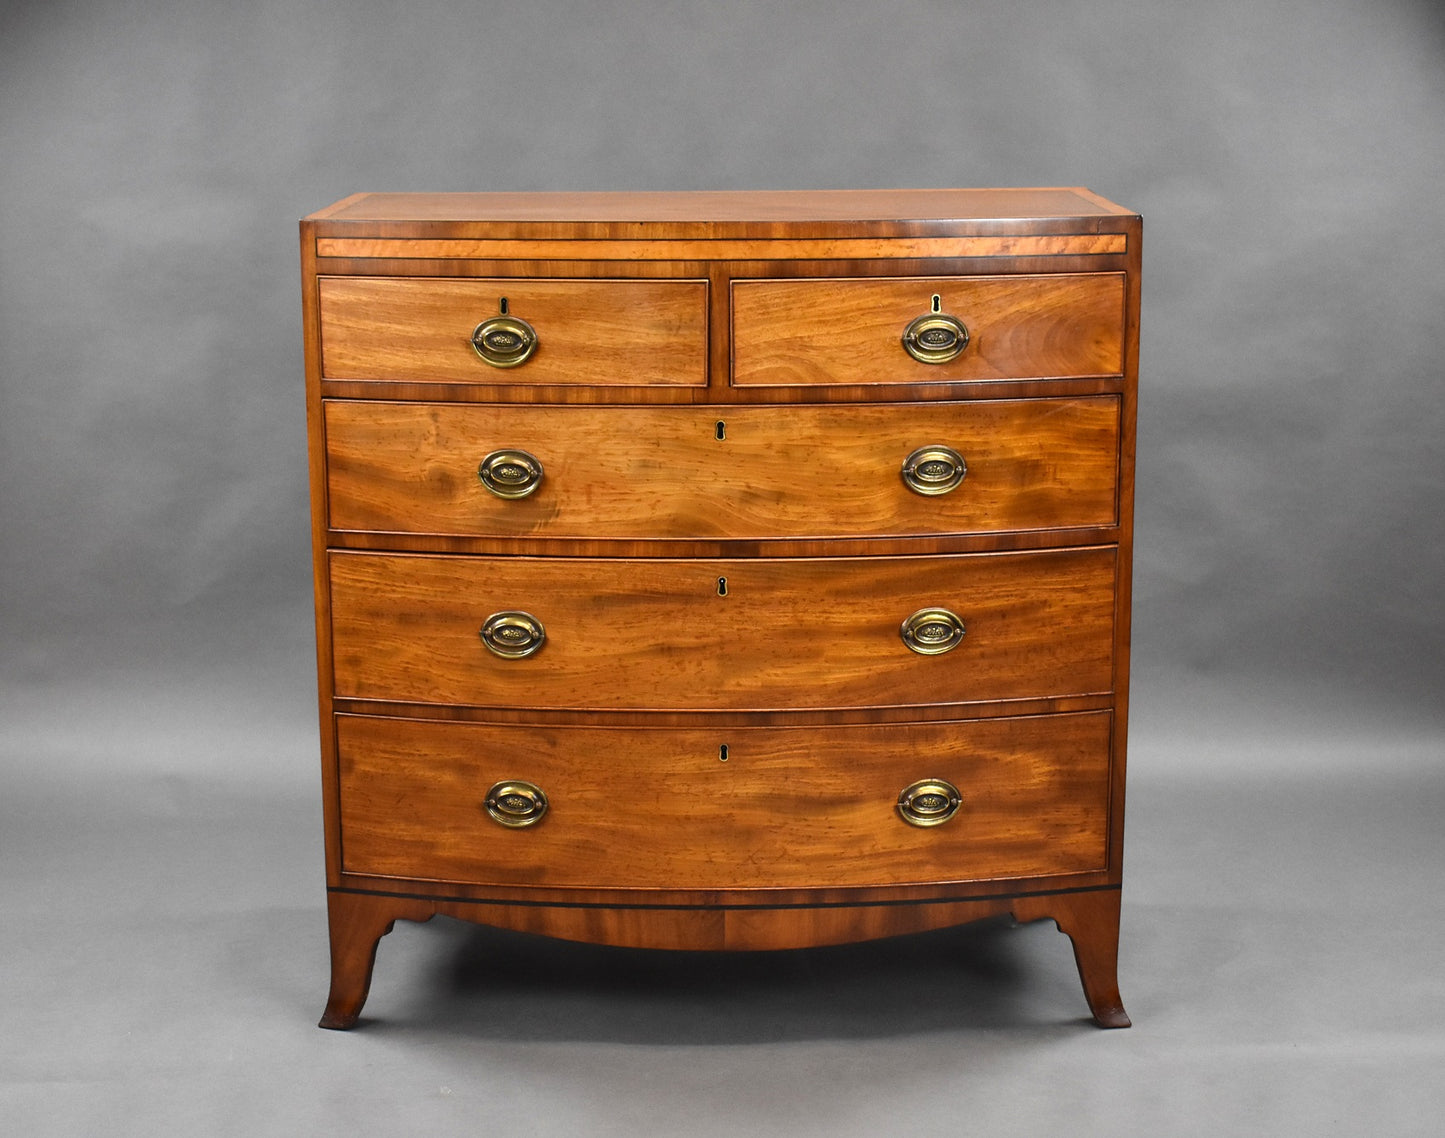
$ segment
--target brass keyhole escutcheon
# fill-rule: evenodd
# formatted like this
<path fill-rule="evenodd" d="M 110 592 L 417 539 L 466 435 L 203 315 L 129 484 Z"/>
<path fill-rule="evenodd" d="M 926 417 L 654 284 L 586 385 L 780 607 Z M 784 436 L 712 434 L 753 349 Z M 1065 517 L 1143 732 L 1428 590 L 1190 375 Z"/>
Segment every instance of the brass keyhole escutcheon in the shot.
<path fill-rule="evenodd" d="M 530 358 L 538 346 L 539 340 L 535 329 L 526 321 L 509 313 L 507 298 L 503 297 L 499 304 L 500 314 L 477 325 L 469 341 L 479 357 L 490 366 L 504 369 L 519 366 Z"/>
<path fill-rule="evenodd" d="M 546 639 L 545 628 L 537 618 L 525 612 L 517 611 L 502 611 L 490 616 L 480 630 L 480 636 L 487 649 L 497 656 L 506 659 L 520 659 L 533 655 L 541 649 Z"/>
<path fill-rule="evenodd" d="M 478 477 L 487 491 L 500 498 L 514 500 L 529 496 L 539 487 L 544 475 L 543 465 L 537 457 L 524 450 L 506 449 L 492 452 L 484 457 L 478 468 Z"/>
<path fill-rule="evenodd" d="M 936 293 L 932 298 L 931 311 L 915 318 L 907 326 L 902 335 L 902 346 L 912 358 L 926 364 L 942 364 L 957 358 L 966 349 L 970 338 L 968 330 L 961 320 L 950 314 L 941 311 L 941 298 Z"/>
<path fill-rule="evenodd" d="M 547 797 L 540 787 L 530 782 L 515 780 L 498 782 L 488 791 L 484 804 L 487 813 L 495 821 L 508 828 L 521 828 L 534 825 L 542 819 L 549 807 Z"/>
<path fill-rule="evenodd" d="M 918 611 L 908 617 L 900 626 L 900 636 L 906 646 L 913 652 L 924 655 L 940 655 L 956 648 L 963 638 L 966 630 L 963 621 L 951 611 L 941 608 L 927 608 Z"/>
<path fill-rule="evenodd" d="M 901 792 L 897 801 L 897 808 L 902 819 L 909 824 L 918 827 L 930 827 L 942 824 L 952 818 L 961 806 L 960 792 L 952 783 L 938 779 L 925 779 L 910 785 Z"/>

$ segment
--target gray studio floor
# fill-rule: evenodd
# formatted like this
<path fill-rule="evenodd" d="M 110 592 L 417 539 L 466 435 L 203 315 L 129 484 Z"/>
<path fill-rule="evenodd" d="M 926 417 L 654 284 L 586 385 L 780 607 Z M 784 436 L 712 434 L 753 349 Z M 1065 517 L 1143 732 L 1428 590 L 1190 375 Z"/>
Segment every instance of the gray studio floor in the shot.
<path fill-rule="evenodd" d="M 1088 1025 L 1067 941 L 1047 923 L 1014 929 L 997 924 L 847 948 L 758 956 L 671 956 L 558 944 L 446 922 L 399 926 L 382 943 L 364 1027 L 348 1035 L 316 1029 L 327 983 L 318 812 L 304 779 L 268 794 L 236 790 L 237 781 L 91 775 L 13 781 L 0 808 L 0 1117 L 7 1135 L 133 1135 L 487 1134 L 492 1135 L 1334 1134 L 1439 1135 L 1445 1102 L 1444 853 L 1440 738 L 1319 727 L 1314 740 L 1289 737 L 1315 764 L 1281 776 L 1278 737 L 1261 730 L 1257 756 L 1235 740 L 1227 762 L 1145 716 L 1134 737 L 1121 978 L 1134 1029 L 1101 1033 Z M 311 741 L 301 732 L 266 738 L 309 762 Z"/>

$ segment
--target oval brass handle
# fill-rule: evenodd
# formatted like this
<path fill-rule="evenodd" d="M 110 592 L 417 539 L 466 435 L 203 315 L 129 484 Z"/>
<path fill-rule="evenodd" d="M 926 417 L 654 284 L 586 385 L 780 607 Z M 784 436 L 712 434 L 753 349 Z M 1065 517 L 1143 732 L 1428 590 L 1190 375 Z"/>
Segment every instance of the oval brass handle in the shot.
<path fill-rule="evenodd" d="M 957 788 L 946 780 L 928 779 L 916 782 L 902 790 L 897 801 L 897 808 L 902 819 L 911 825 L 924 828 L 939 825 L 951 819 L 961 806 L 961 797 Z"/>
<path fill-rule="evenodd" d="M 948 493 L 961 484 L 967 473 L 967 464 L 960 453 L 946 446 L 927 446 L 913 451 L 904 461 L 901 472 L 904 481 L 911 490 L 923 495 L 933 496 Z"/>
<path fill-rule="evenodd" d="M 508 828 L 519 828 L 535 825 L 546 813 L 549 805 L 545 793 L 534 783 L 514 780 L 495 783 L 488 792 L 484 804 L 488 814 L 495 821 Z"/>
<path fill-rule="evenodd" d="M 540 460 L 525 450 L 497 450 L 485 456 L 478 467 L 478 476 L 485 488 L 495 496 L 505 499 L 521 499 L 531 494 L 539 487 L 544 475 L 544 469 Z"/>
<path fill-rule="evenodd" d="M 530 656 L 540 650 L 547 638 L 543 624 L 536 618 L 523 611 L 502 611 L 490 616 L 479 631 L 484 645 L 494 654 L 505 659 L 518 659 Z"/>
<path fill-rule="evenodd" d="M 935 310 L 911 320 L 902 334 L 902 344 L 908 354 L 920 362 L 928 364 L 941 364 L 953 360 L 965 350 L 969 341 L 969 332 L 961 320 L 949 314 Z"/>
<path fill-rule="evenodd" d="M 963 621 L 950 610 L 939 608 L 925 608 L 914 613 L 905 620 L 900 629 L 900 635 L 905 645 L 916 653 L 927 655 L 938 655 L 953 650 L 962 640 L 966 631 Z"/>
<path fill-rule="evenodd" d="M 471 337 L 471 344 L 480 358 L 493 367 L 510 368 L 518 366 L 530 358 L 538 345 L 538 337 L 534 328 L 524 320 L 511 315 L 500 315 L 484 321 L 475 328 Z"/>

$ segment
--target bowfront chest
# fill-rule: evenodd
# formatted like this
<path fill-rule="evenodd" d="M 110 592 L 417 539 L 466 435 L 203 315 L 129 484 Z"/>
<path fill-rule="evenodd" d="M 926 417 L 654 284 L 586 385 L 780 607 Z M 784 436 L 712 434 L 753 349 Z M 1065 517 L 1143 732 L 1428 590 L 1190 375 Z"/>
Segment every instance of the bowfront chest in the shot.
<path fill-rule="evenodd" d="M 1116 983 L 1125 765 L 1140 218 L 1081 189 L 793 193 L 355 195 L 301 222 L 315 581 L 332 983 L 322 1027 L 352 1027 L 365 1001 L 378 940 L 396 920 L 452 917 L 574 940 L 675 950 L 792 948 L 892 936 L 1000 915 L 1053 920 L 1071 939 L 1089 1008 L 1102 1026 L 1127 1026 Z"/>

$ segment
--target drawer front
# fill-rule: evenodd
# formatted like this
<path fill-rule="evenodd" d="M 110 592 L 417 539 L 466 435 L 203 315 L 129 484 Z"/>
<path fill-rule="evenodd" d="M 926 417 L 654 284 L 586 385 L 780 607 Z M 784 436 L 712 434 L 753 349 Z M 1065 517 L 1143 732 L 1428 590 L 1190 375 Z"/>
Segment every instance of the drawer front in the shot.
<path fill-rule="evenodd" d="M 743 407 L 550 407 L 327 401 L 326 418 L 330 525 L 340 530 L 517 538 L 744 539 L 962 534 L 1110 525 L 1116 523 L 1120 403 L 1114 395 L 1068 399 L 996 400 L 926 405 Z M 542 464 L 542 479 L 528 496 L 510 499 L 488 490 L 478 475 L 483 458 L 506 450 L 522 450 Z M 951 448 L 963 460 L 964 479 L 945 494 L 920 493 L 906 485 L 902 469 L 910 455 L 935 445 Z"/>
<path fill-rule="evenodd" d="M 734 710 L 914 706 L 1110 692 L 1116 551 L 1112 546 L 1044 552 L 889 558 L 663 560 L 500 558 L 333 552 L 330 556 L 336 694 L 340 697 L 496 707 Z M 540 649 L 525 658 L 501 658 L 486 647 L 479 632 L 492 616 L 509 612 L 529 613 L 546 631 Z M 954 613 L 963 624 L 963 638 L 949 651 L 925 655 L 904 645 L 900 626 L 916 612 L 937 607 Z"/>
<path fill-rule="evenodd" d="M 330 379 L 391 380 L 473 384 L 621 386 L 702 386 L 706 384 L 707 290 L 706 281 L 363 278 L 332 277 L 319 279 L 323 376 Z M 525 321 L 536 333 L 536 345 L 528 359 L 513 366 L 491 366 L 472 343 L 481 324 L 500 315 L 505 297 L 507 316 Z"/>
<path fill-rule="evenodd" d="M 733 383 L 738 386 L 896 384 L 1116 375 L 1123 374 L 1125 279 L 1119 272 L 962 278 L 743 280 L 732 284 Z M 967 344 L 956 357 L 942 362 L 921 362 L 904 349 L 904 333 L 917 318 L 932 314 L 935 294 L 942 314 L 957 317 L 967 331 Z"/>
<path fill-rule="evenodd" d="M 342 867 L 349 873 L 503 885 L 605 888 L 799 888 L 947 882 L 1095 871 L 1105 868 L 1111 716 L 1106 711 L 960 723 L 816 728 L 673 729 L 506 726 L 343 716 L 338 718 Z M 514 829 L 491 820 L 483 803 L 494 784 L 518 780 L 532 783 L 545 794 L 549 808 L 534 825 Z M 962 804 L 948 821 L 924 828 L 905 823 L 897 807 L 900 791 L 925 778 L 956 786 Z"/>

